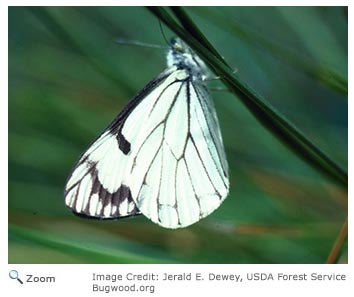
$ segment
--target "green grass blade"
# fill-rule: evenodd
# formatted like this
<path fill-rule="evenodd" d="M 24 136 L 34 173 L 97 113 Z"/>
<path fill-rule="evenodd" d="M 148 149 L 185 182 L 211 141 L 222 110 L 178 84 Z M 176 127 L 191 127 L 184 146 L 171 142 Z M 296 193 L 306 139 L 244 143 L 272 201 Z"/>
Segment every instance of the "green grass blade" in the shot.
<path fill-rule="evenodd" d="M 155 15 L 180 37 L 187 42 L 215 73 L 220 76 L 222 81 L 228 89 L 240 99 L 247 108 L 263 125 L 289 148 L 310 165 L 339 183 L 346 188 L 347 184 L 347 172 L 311 141 L 293 124 L 289 120 L 273 107 L 259 94 L 236 76 L 235 76 L 230 67 L 223 61 L 218 58 L 219 54 L 215 56 L 213 48 L 209 48 L 208 43 L 199 43 L 206 39 L 199 30 L 193 22 L 182 8 L 174 8 L 173 12 L 179 21 L 183 24 L 183 28 L 175 21 L 165 8 L 157 7 L 149 7 L 149 10 Z M 194 34 L 198 34 L 197 38 Z"/>
<path fill-rule="evenodd" d="M 142 255 L 132 251 L 133 252 L 128 251 L 128 248 L 123 249 L 124 243 L 121 243 L 120 249 L 118 248 L 106 247 L 105 249 L 102 245 L 95 243 L 87 243 L 83 244 L 79 239 L 76 241 L 56 235 L 49 234 L 46 232 L 23 227 L 16 224 L 9 223 L 9 236 L 15 237 L 19 240 L 25 241 L 30 245 L 35 244 L 72 255 L 80 258 L 95 259 L 95 263 L 142 263 L 146 264 L 157 263 L 169 263 L 173 260 L 169 259 L 165 260 Z"/>
<path fill-rule="evenodd" d="M 246 28 L 232 19 L 226 17 L 216 10 L 212 10 L 203 8 L 194 11 L 200 16 L 211 21 L 221 27 L 232 32 L 235 35 L 249 43 L 264 49 L 276 58 L 281 59 L 285 61 L 294 67 L 295 67 L 310 77 L 321 82 L 324 85 L 342 94 L 347 95 L 348 91 L 348 81 L 341 75 L 335 72 L 330 68 L 319 65 L 308 58 L 302 55 L 301 56 L 296 52 L 290 48 L 286 48 L 283 46 L 256 32 Z"/>
<path fill-rule="evenodd" d="M 215 57 L 222 61 L 226 64 L 222 57 L 203 34 L 202 33 L 199 29 L 192 21 L 188 15 L 186 14 L 184 10 L 179 8 L 180 7 L 171 7 L 171 9 L 175 15 L 180 21 L 181 23 L 188 32 L 192 35 L 203 45 L 210 50 Z"/>

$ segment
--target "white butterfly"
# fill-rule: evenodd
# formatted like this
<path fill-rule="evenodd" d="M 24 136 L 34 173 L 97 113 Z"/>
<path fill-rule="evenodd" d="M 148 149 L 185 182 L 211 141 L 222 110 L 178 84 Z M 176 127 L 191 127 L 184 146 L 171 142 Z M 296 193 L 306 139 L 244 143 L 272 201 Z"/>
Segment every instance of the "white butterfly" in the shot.
<path fill-rule="evenodd" d="M 173 38 L 167 56 L 167 69 L 143 88 L 119 114 L 110 125 L 91 145 L 76 163 L 67 181 L 65 189 L 65 203 L 77 215 L 102 219 L 127 217 L 141 213 L 154 222 L 166 228 L 179 228 L 188 226 L 205 217 L 218 208 L 227 195 L 229 190 L 228 167 L 217 117 L 207 89 L 205 80 L 208 74 L 207 68 L 201 59 L 179 38 Z"/>

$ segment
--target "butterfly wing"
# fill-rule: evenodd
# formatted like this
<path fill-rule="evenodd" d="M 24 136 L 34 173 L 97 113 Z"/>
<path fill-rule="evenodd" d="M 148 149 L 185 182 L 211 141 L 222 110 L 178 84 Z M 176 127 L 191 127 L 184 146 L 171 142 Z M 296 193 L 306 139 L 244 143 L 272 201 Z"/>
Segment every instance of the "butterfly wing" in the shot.
<path fill-rule="evenodd" d="M 219 126 L 215 111 L 204 84 L 199 81 L 193 81 L 185 70 L 178 70 L 170 76 L 175 75 L 175 83 L 169 86 L 150 109 L 144 119 L 145 123 L 139 145 L 136 147 L 134 159 L 131 168 L 131 180 L 130 187 L 133 199 L 142 213 L 156 223 L 167 228 L 176 228 L 185 227 L 198 221 L 216 209 L 227 196 L 229 187 L 227 164 Z"/>
<path fill-rule="evenodd" d="M 65 203 L 75 214 L 85 217 L 101 219 L 108 219 L 117 218 L 140 214 L 140 212 L 132 198 L 128 179 L 129 179 L 127 166 L 131 153 L 131 143 L 126 139 L 122 133 L 122 126 L 135 109 L 135 112 L 141 111 L 141 102 L 148 103 L 155 94 L 150 94 L 159 86 L 163 86 L 171 71 L 166 71 L 150 82 L 143 90 L 142 89 L 118 115 L 110 125 L 89 147 L 79 158 L 67 180 L 64 193 Z M 136 130 L 132 130 L 130 135 L 133 139 Z M 140 105 L 140 109 L 136 107 Z"/>

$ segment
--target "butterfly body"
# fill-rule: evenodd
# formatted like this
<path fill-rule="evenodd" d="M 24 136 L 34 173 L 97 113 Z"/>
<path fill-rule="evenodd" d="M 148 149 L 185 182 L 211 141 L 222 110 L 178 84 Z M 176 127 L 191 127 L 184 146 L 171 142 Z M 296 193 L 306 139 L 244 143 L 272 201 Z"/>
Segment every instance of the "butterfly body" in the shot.
<path fill-rule="evenodd" d="M 173 38 L 171 42 L 170 48 L 167 54 L 167 64 L 168 68 L 175 66 L 179 69 L 185 70 L 188 74 L 188 78 L 192 80 L 200 83 L 204 83 L 206 78 L 208 77 L 208 70 L 204 62 L 196 55 L 193 52 L 183 41 L 178 38 Z"/>
<path fill-rule="evenodd" d="M 227 196 L 229 188 L 228 169 L 218 122 L 205 82 L 208 73 L 205 65 L 182 40 L 174 38 L 167 55 L 167 69 L 140 91 L 121 112 L 112 123 L 91 145 L 85 153 L 80 157 L 68 179 L 65 190 L 65 203 L 74 213 L 95 218 L 119 218 L 142 213 L 152 221 L 166 228 L 177 228 L 189 226 L 214 211 Z"/>

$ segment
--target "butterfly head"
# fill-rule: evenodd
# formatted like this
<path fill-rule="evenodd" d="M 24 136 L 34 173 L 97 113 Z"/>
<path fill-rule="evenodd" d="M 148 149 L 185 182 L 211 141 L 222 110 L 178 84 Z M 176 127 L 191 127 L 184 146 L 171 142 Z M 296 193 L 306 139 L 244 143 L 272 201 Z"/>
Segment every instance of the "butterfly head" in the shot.
<path fill-rule="evenodd" d="M 179 69 L 184 69 L 189 72 L 191 78 L 194 79 L 205 80 L 208 76 L 208 70 L 205 64 L 192 50 L 186 43 L 179 38 L 177 36 L 171 40 L 169 50 L 167 56 L 167 66 L 170 67 L 176 66 Z"/>

